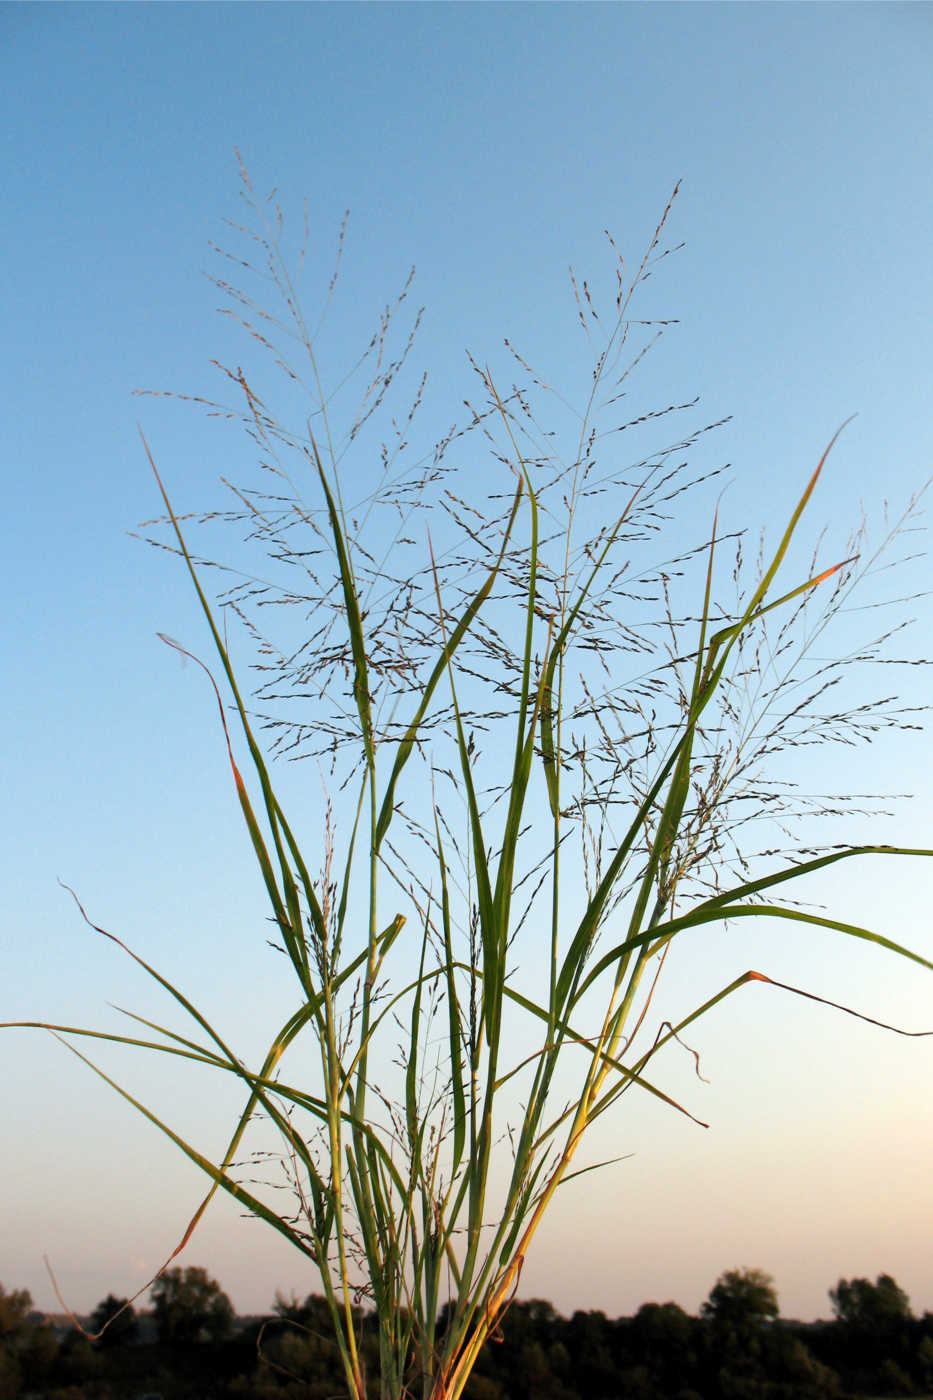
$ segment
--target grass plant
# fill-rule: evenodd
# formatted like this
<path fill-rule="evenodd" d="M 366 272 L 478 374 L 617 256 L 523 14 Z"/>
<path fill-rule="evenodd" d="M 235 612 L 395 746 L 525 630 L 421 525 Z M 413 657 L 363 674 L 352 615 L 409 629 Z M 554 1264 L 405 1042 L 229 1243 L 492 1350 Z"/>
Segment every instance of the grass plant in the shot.
<path fill-rule="evenodd" d="M 670 204 L 633 276 L 610 239 L 615 284 L 603 307 L 588 283 L 571 276 L 576 318 L 592 357 L 579 399 L 564 398 L 510 346 L 512 382 L 471 361 L 476 391 L 465 422 L 409 467 L 425 387 L 409 366 L 419 317 L 397 339 L 411 284 L 385 316 L 348 377 L 331 377 L 302 310 L 277 203 L 259 198 L 243 170 L 246 252 L 228 255 L 242 282 L 256 274 L 275 306 L 220 278 L 228 309 L 268 358 L 261 381 L 224 368 L 235 402 L 198 401 L 245 424 L 265 472 L 259 486 L 229 484 L 231 507 L 190 525 L 177 514 L 147 446 L 165 513 L 143 533 L 183 561 L 208 626 L 218 675 L 198 658 L 215 692 L 233 783 L 269 904 L 276 946 L 294 973 L 295 1000 L 258 1063 L 248 1066 L 183 991 L 127 949 L 191 1021 L 189 1030 L 145 1021 L 126 1034 L 47 1025 L 204 1171 L 211 1184 L 178 1248 L 184 1246 L 216 1191 L 226 1191 L 303 1254 L 327 1301 L 350 1398 L 456 1400 L 516 1291 L 527 1252 L 558 1189 L 594 1164 L 578 1155 L 592 1125 L 633 1089 L 688 1113 L 655 1079 L 654 1059 L 726 999 L 766 974 L 747 969 L 674 1024 L 653 1019 L 661 972 L 675 952 L 694 958 L 704 930 L 742 919 L 786 920 L 874 944 L 930 970 L 930 959 L 888 937 L 797 902 L 806 877 L 850 859 L 933 854 L 881 845 L 805 846 L 796 819 L 844 816 L 863 800 L 836 796 L 814 809 L 781 774 L 780 759 L 811 744 L 854 743 L 915 719 L 887 701 L 829 702 L 849 662 L 816 658 L 848 600 L 876 566 L 857 539 L 840 562 L 799 567 L 798 530 L 838 433 L 822 455 L 748 584 L 744 532 L 723 533 L 714 510 L 689 545 L 673 527 L 685 504 L 719 489 L 720 467 L 689 468 L 690 453 L 716 424 L 689 429 L 620 467 L 621 444 L 689 417 L 693 402 L 625 416 L 630 381 L 666 324 L 636 319 L 632 302 L 663 256 Z M 186 1060 L 240 1080 L 246 1102 L 223 1151 L 207 1155 L 80 1052 L 75 1037 L 93 1037 Z M 271 756 L 315 763 L 329 783 L 325 810 L 303 839 L 278 794 Z M 198 557 L 188 536 L 216 524 L 239 526 L 268 559 L 265 571 Z M 251 1132 L 267 1146 L 273 1130 L 294 1209 L 243 1179 Z M 257 684 L 248 692 L 233 659 L 228 624 L 256 643 Z M 300 414 L 294 430 L 272 406 L 272 369 Z M 208 563 L 226 570 L 217 599 L 203 582 Z M 408 412 L 392 417 L 387 404 L 411 382 Z M 860 658 L 886 655 L 884 635 L 863 643 Z"/>

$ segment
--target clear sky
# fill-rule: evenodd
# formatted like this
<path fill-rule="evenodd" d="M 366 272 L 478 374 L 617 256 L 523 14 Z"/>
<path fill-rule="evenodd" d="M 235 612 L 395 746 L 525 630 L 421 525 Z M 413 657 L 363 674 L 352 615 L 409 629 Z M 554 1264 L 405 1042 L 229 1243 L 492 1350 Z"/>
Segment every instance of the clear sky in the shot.
<path fill-rule="evenodd" d="M 179 568 L 129 535 L 159 507 L 135 426 L 141 420 L 179 509 L 222 505 L 220 478 L 249 445 L 167 400 L 132 398 L 134 389 L 216 390 L 210 359 L 241 353 L 204 271 L 238 206 L 237 146 L 260 190 L 276 187 L 296 218 L 308 196 L 314 268 L 328 269 L 344 209 L 352 211 L 334 325 L 368 326 L 414 264 L 426 321 L 419 349 L 442 420 L 474 387 L 464 350 L 496 360 L 506 334 L 556 376 L 574 330 L 566 267 L 606 269 L 604 228 L 636 263 L 678 179 L 668 241 L 686 244 L 650 282 L 651 315 L 679 319 L 658 350 L 633 412 L 699 396 L 706 422 L 732 415 L 703 460 L 735 464 L 721 510 L 728 527 L 776 525 L 841 421 L 858 413 L 832 456 L 812 516 L 842 537 L 863 508 L 876 534 L 933 472 L 933 185 L 933 9 L 924 4 L 330 5 L 0 5 L 0 290 L 4 531 L 2 921 L 0 925 L 0 1016 L 113 1025 L 110 1001 L 156 1016 L 159 1002 L 129 962 L 87 930 L 57 878 L 75 887 L 92 917 L 185 984 L 248 1047 L 260 1017 L 273 1021 L 274 967 L 263 961 L 264 912 L 204 681 L 155 639 L 161 630 L 206 653 L 204 631 Z M 695 1311 L 721 1271 L 748 1264 L 774 1274 L 785 1316 L 828 1316 L 827 1290 L 840 1278 L 892 1273 L 920 1311 L 932 1308 L 933 1040 L 904 1040 L 760 986 L 728 1004 L 696 1033 L 708 1086 L 674 1056 L 667 1081 L 711 1127 L 705 1131 L 629 1095 L 598 1146 L 629 1159 L 564 1191 L 524 1268 L 522 1294 L 617 1315 L 669 1298 Z M 41 1258 L 50 1255 L 67 1301 L 78 1310 L 142 1286 L 178 1238 L 202 1188 L 197 1172 L 62 1048 L 33 1031 L 0 1036 L 3 1113 L 0 1281 L 56 1308 Z M 933 977 L 870 948 L 778 927 L 735 931 L 681 951 L 680 981 L 702 995 L 750 965 L 910 1029 L 933 1028 Z M 813 788 L 914 793 L 889 823 L 847 828 L 844 835 L 933 846 L 929 734 L 813 756 Z M 242 1312 L 267 1309 L 276 1290 L 312 1291 L 300 1260 L 221 1203 L 181 1260 L 209 1268 Z M 920 865 L 878 862 L 821 885 L 819 898 L 933 957 L 930 874 Z M 216 1151 L 231 1104 L 212 1087 L 124 1060 L 124 1079 Z M 865 691 L 927 702 L 927 670 L 868 675 Z M 902 654 L 930 656 L 931 604 L 921 596 L 890 615 L 918 618 Z M 928 560 L 891 576 L 889 597 L 925 591 Z"/>

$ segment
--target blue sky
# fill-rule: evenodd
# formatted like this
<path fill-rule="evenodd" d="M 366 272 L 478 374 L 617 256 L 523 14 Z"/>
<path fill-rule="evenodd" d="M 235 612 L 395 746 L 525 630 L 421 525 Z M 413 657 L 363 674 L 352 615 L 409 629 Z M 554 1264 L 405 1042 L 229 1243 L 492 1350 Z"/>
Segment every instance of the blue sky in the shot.
<path fill-rule="evenodd" d="M 811 515 L 841 540 L 863 507 L 877 535 L 886 501 L 895 515 L 933 471 L 929 386 L 932 345 L 933 10 L 923 5 L 47 5 L 0 5 L 3 457 L 6 515 L 3 722 L 7 737 L 0 1015 L 102 1024 L 109 1001 L 156 1013 L 146 982 L 84 927 L 57 877 L 76 888 L 91 915 L 187 986 L 248 1041 L 279 988 L 261 958 L 263 908 L 228 779 L 212 700 L 198 674 L 157 642 L 162 630 L 205 652 L 205 635 L 181 571 L 129 534 L 159 508 L 136 428 L 140 421 L 180 510 L 220 504 L 219 478 L 248 460 L 248 442 L 172 401 L 132 397 L 134 389 L 216 392 L 210 360 L 243 352 L 204 272 L 238 207 L 237 146 L 259 190 L 275 187 L 295 221 L 307 196 L 313 233 L 308 286 L 325 286 L 344 209 L 352 211 L 330 345 L 339 363 L 416 264 L 414 302 L 427 308 L 419 349 L 438 423 L 474 388 L 464 349 L 501 364 L 504 334 L 551 374 L 579 371 L 567 266 L 606 277 L 605 227 L 636 264 L 678 179 L 668 239 L 686 246 L 660 266 L 645 292 L 652 316 L 677 319 L 632 394 L 638 408 L 699 397 L 705 422 L 733 415 L 699 459 L 736 467 L 721 508 L 729 524 L 776 527 L 839 423 L 858 413 L 834 452 Z M 673 1062 L 670 1077 L 712 1127 L 706 1134 L 647 1105 L 625 1107 L 611 1126 L 611 1147 L 635 1155 L 557 1206 L 524 1270 L 522 1293 L 617 1314 L 669 1297 L 694 1310 L 722 1270 L 748 1264 L 774 1273 L 786 1315 L 824 1316 L 837 1278 L 892 1272 L 920 1310 L 931 1307 L 932 1043 L 900 1040 L 821 1009 L 754 988 L 699 1033 L 709 1088 Z M 0 1281 L 56 1306 L 40 1259 L 49 1253 L 68 1301 L 79 1309 L 142 1285 L 165 1256 L 198 1198 L 198 1176 L 60 1047 L 34 1033 L 6 1031 L 0 1042 L 6 1139 Z M 754 966 L 913 1029 L 933 1027 L 933 979 L 878 952 L 779 930 L 726 938 L 678 972 L 684 986 Z M 814 759 L 813 783 L 917 794 L 875 838 L 932 846 L 928 734 Z M 277 1287 L 307 1293 L 314 1283 L 289 1256 L 223 1205 L 203 1225 L 185 1257 L 212 1270 L 241 1311 L 267 1308 Z M 929 874 L 882 862 L 825 884 L 818 897 L 932 956 Z M 222 1135 L 223 1096 L 134 1063 L 127 1076 L 209 1141 Z M 929 698 L 926 669 L 890 670 L 886 691 L 918 705 Z M 930 603 L 921 597 L 895 614 L 918 617 L 903 654 L 929 656 Z M 928 560 L 891 577 L 889 596 L 925 591 Z"/>

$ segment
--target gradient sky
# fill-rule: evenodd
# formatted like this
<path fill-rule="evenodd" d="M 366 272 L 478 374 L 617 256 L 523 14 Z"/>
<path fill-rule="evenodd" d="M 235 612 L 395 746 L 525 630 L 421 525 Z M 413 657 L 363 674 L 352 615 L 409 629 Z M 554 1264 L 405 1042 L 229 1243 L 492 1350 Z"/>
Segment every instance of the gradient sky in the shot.
<path fill-rule="evenodd" d="M 159 507 L 135 426 L 141 421 L 179 508 L 218 504 L 232 439 L 177 405 L 132 397 L 134 389 L 212 390 L 211 356 L 236 353 L 205 271 L 226 217 L 238 215 L 237 146 L 261 190 L 275 185 L 296 215 L 308 196 L 315 253 L 328 268 L 343 210 L 351 209 L 340 314 L 368 321 L 417 264 L 416 300 L 428 308 L 420 353 L 442 402 L 456 404 L 473 387 L 463 350 L 496 357 L 505 334 L 559 368 L 573 320 L 565 269 L 605 266 L 603 228 L 637 261 L 678 178 L 670 241 L 687 243 L 651 285 L 653 315 L 679 318 L 647 383 L 647 402 L 700 397 L 708 420 L 733 415 L 714 448 L 736 471 L 722 507 L 730 526 L 773 524 L 786 514 L 833 431 L 854 412 L 812 509 L 815 529 L 898 512 L 933 472 L 933 185 L 933 7 L 885 5 L 0 5 L 2 416 L 5 522 L 2 716 L 5 734 L 0 1016 L 104 1024 L 110 1001 L 156 1015 L 158 1003 L 133 966 L 86 929 L 58 878 L 75 887 L 91 915 L 178 979 L 248 1043 L 267 998 L 261 906 L 205 684 L 155 639 L 163 630 L 205 652 L 205 635 L 180 570 L 128 534 Z M 785 1316 L 828 1316 L 827 1291 L 839 1278 L 893 1273 L 918 1310 L 933 1309 L 933 1040 L 905 1040 L 759 986 L 729 1003 L 697 1033 L 708 1087 L 675 1057 L 665 1082 L 712 1125 L 708 1131 L 630 1097 L 593 1149 L 632 1157 L 563 1191 L 524 1268 L 521 1294 L 619 1316 L 652 1299 L 696 1309 L 722 1270 L 747 1265 L 773 1273 Z M 41 1259 L 49 1254 L 66 1299 L 78 1311 L 144 1284 L 179 1236 L 202 1188 L 196 1171 L 62 1048 L 34 1031 L 0 1035 L 3 1112 L 0 1281 L 57 1308 Z M 782 927 L 735 932 L 681 953 L 680 985 L 715 988 L 750 965 L 910 1029 L 933 1028 L 933 977 L 872 949 Z M 933 846 L 930 737 L 916 734 L 814 761 L 812 784 L 916 794 L 892 819 L 845 835 Z M 300 1261 L 221 1202 L 181 1259 L 214 1273 L 241 1312 L 268 1309 L 276 1289 L 313 1290 Z M 819 898 L 933 957 L 932 878 L 922 865 L 877 862 L 821 884 Z M 133 1061 L 124 1078 L 215 1149 L 224 1134 L 224 1096 Z M 918 619 L 903 654 L 930 656 L 931 604 L 922 596 L 895 613 Z M 894 670 L 880 682 L 914 705 L 929 698 L 927 670 Z M 928 560 L 891 579 L 891 597 L 927 589 Z"/>

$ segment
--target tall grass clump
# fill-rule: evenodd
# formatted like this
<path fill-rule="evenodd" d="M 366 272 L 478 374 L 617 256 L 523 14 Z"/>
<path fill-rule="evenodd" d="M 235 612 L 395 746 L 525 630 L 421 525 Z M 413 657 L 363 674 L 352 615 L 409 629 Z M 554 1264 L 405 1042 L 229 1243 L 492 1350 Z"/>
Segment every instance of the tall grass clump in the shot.
<path fill-rule="evenodd" d="M 146 1021 L 136 1035 L 47 1028 L 171 1055 L 237 1078 L 245 1102 L 224 1150 L 209 1156 L 109 1078 L 211 1181 L 182 1245 L 220 1188 L 304 1254 L 331 1315 L 349 1397 L 456 1399 L 515 1293 L 534 1234 L 560 1186 L 593 1164 L 579 1154 L 592 1124 L 632 1090 L 684 1112 L 654 1075 L 657 1053 L 763 972 L 746 969 L 673 1025 L 653 1012 L 664 967 L 675 956 L 693 957 L 705 930 L 741 919 L 791 920 L 819 932 L 870 941 L 929 970 L 932 962 L 880 933 L 814 911 L 799 899 L 807 877 L 836 863 L 878 855 L 930 856 L 929 849 L 801 844 L 799 820 L 840 819 L 865 800 L 836 794 L 814 808 L 781 765 L 812 744 L 853 743 L 915 720 L 887 698 L 839 701 L 852 653 L 826 660 L 833 625 L 877 563 L 860 533 L 837 561 L 801 564 L 797 533 L 835 438 L 795 494 L 776 541 L 748 566 L 746 533 L 722 527 L 709 497 L 725 468 L 688 465 L 716 423 L 696 425 L 694 401 L 628 411 L 629 385 L 666 323 L 636 319 L 633 302 L 662 256 L 670 203 L 633 275 L 610 238 L 614 285 L 605 298 L 571 275 L 575 317 L 589 357 L 580 393 L 552 387 L 509 342 L 506 372 L 471 359 L 466 417 L 421 458 L 410 447 L 425 412 L 425 383 L 411 368 L 419 314 L 407 322 L 410 281 L 347 373 L 333 373 L 302 310 L 277 202 L 259 198 L 242 171 L 247 224 L 231 225 L 233 282 L 217 277 L 228 310 L 263 357 L 255 374 L 221 366 L 232 399 L 195 401 L 244 425 L 263 469 L 258 482 L 227 482 L 229 506 L 183 523 L 146 447 L 165 510 L 143 533 L 182 561 L 204 614 L 215 659 L 209 669 L 238 802 L 270 907 L 274 944 L 294 975 L 294 1004 L 250 1066 L 176 985 L 142 964 L 190 1020 L 184 1031 Z M 281 801 L 272 756 L 305 764 L 312 809 L 322 774 L 328 794 L 301 834 Z M 246 554 L 204 559 L 190 535 L 220 527 L 237 531 Z M 241 1166 L 274 1150 L 291 1208 Z M 251 688 L 233 663 L 231 632 L 255 647 Z M 886 635 L 859 640 L 858 666 L 889 655 Z M 225 582 L 216 598 L 204 584 L 209 564 Z M 704 521 L 685 541 L 682 521 Z"/>

